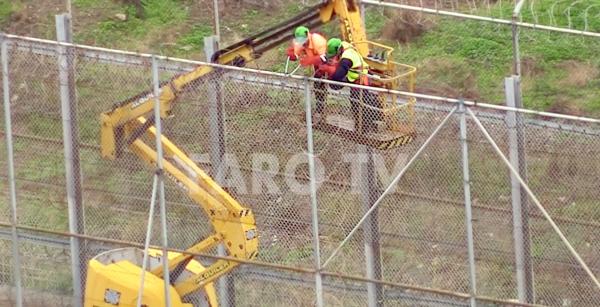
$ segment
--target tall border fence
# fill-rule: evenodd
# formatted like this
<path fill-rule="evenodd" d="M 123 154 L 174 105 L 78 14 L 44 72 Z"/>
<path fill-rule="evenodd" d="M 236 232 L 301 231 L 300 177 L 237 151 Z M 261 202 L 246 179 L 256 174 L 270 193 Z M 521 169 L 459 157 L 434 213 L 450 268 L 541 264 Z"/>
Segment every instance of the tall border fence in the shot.
<path fill-rule="evenodd" d="M 103 160 L 100 155 L 100 114 L 122 101 L 154 89 L 156 93 L 175 76 L 187 73 L 199 67 L 211 67 L 213 72 L 178 93 L 170 118 L 160 119 L 159 134 L 168 137 L 255 215 L 259 240 L 259 254 L 252 262 L 224 256 L 217 251 L 193 255 L 204 263 L 226 258 L 241 264 L 229 274 L 228 292 L 219 290 L 220 301 L 237 306 L 395 306 L 534 305 L 565 306 L 595 306 L 600 300 L 600 158 L 600 120 L 421 94 L 370 89 L 370 94 L 399 96 L 398 104 L 416 99 L 412 121 L 416 130 L 413 141 L 384 151 L 358 144 L 358 140 L 318 128 L 316 84 L 325 83 L 328 90 L 325 109 L 352 118 L 352 92 L 364 87 L 275 73 L 6 35 L 1 40 L 3 102 L 0 216 L 0 304 L 32 306 L 79 306 L 86 288 L 86 263 L 101 252 L 121 247 L 143 248 L 148 235 L 150 245 L 180 252 L 212 233 L 209 220 L 200 207 L 190 200 L 177 184 L 164 177 L 164 211 L 149 216 L 155 172 L 127 150 L 119 160 Z M 509 106 L 520 100 L 519 77 L 506 78 L 504 94 Z M 215 114 L 219 114 L 221 134 L 214 131 Z M 72 172 L 74 163 L 78 163 L 79 172 Z"/>

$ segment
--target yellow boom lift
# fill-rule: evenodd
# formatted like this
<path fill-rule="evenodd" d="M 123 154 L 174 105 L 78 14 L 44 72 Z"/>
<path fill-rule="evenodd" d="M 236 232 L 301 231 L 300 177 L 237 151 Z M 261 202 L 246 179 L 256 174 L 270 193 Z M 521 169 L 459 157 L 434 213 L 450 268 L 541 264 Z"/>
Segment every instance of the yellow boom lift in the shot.
<path fill-rule="evenodd" d="M 415 68 L 390 61 L 392 48 L 367 41 L 357 4 L 352 0 L 329 0 L 310 8 L 289 20 L 217 52 L 211 57 L 214 63 L 241 66 L 260 57 L 263 53 L 291 39 L 292 29 L 300 25 L 306 25 L 312 29 L 338 18 L 343 38 L 354 44 L 370 64 L 372 76 L 372 85 L 392 89 L 413 90 Z M 162 136 L 161 141 L 164 151 L 163 167 L 166 174 L 187 192 L 188 196 L 204 210 L 214 229 L 214 233 L 188 249 L 190 253 L 206 252 L 223 242 L 229 257 L 245 260 L 255 259 L 258 251 L 258 236 L 255 220 L 251 210 L 239 203 L 191 160 L 187 155 L 170 141 L 166 136 Z M 156 137 L 155 133 L 153 111 L 155 98 L 151 92 L 146 92 L 116 104 L 109 110 L 101 114 L 101 153 L 103 158 L 115 159 L 120 157 L 124 149 L 128 148 L 150 166 L 157 165 L 157 151 L 143 140 Z M 122 248 L 104 252 L 91 259 L 88 266 L 84 302 L 85 307 L 116 306 L 135 306 L 139 288 L 144 251 L 136 248 Z M 172 306 L 218 306 L 213 282 L 239 265 L 239 262 L 221 259 L 207 265 L 202 264 L 191 255 L 169 252 L 167 256 L 170 276 L 170 294 Z M 408 99 L 401 100 L 393 95 L 380 94 L 380 102 L 385 130 L 369 134 L 363 134 L 333 114 L 329 115 L 324 123 L 317 125 L 317 129 L 381 149 L 386 149 L 406 144 L 414 138 L 413 113 L 414 100 Z M 213 72 L 213 67 L 199 66 L 193 71 L 177 75 L 162 87 L 159 95 L 161 118 L 167 118 L 175 104 L 178 95 Z M 150 249 L 141 306 L 152 307 L 164 306 L 164 284 L 160 250 Z"/>

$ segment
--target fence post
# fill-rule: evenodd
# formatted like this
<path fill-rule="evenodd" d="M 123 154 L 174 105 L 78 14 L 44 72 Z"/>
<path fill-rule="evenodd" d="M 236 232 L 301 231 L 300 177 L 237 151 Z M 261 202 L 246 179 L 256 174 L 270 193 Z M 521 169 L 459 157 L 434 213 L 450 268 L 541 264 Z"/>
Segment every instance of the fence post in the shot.
<path fill-rule="evenodd" d="M 581 257 L 581 256 L 574 248 L 547 211 L 536 196 L 531 190 L 525 180 L 520 175 L 518 171 L 512 165 L 508 158 L 507 158 L 486 129 L 481 122 L 469 108 L 467 111 L 479 129 L 484 135 L 487 140 L 494 150 L 502 160 L 509 170 L 516 178 L 532 201 L 532 202 L 541 213 L 545 219 L 551 226 L 560 239 L 565 245 L 571 254 L 595 285 L 600 290 L 600 282 L 596 277 L 594 273 Z"/>
<path fill-rule="evenodd" d="M 220 78 L 218 75 L 216 80 L 210 80 L 208 86 L 209 116 L 210 151 L 211 169 L 211 174 L 217 183 L 221 185 L 225 184 L 224 178 L 225 174 L 224 156 L 226 151 L 225 144 L 224 121 L 224 112 L 223 103 L 221 97 L 222 90 L 221 89 Z M 231 273 L 218 279 L 219 299 L 221 306 L 226 307 L 235 305 L 235 279 Z M 218 48 L 219 36 L 209 36 L 204 38 L 204 51 L 209 63 L 213 54 L 220 49 Z M 227 256 L 226 250 L 223 244 L 220 244 L 217 251 L 219 256 Z"/>
<path fill-rule="evenodd" d="M 519 0 L 516 4 L 513 11 L 512 20 L 512 35 L 513 57 L 513 72 L 517 75 L 521 75 L 520 53 L 519 40 L 519 32 L 520 30 L 517 24 L 519 20 L 520 16 L 520 12 L 525 2 L 524 0 Z"/>
<path fill-rule="evenodd" d="M 476 274 L 474 250 L 473 229 L 472 221 L 473 221 L 471 204 L 470 179 L 469 167 L 468 148 L 467 135 L 466 112 L 464 103 L 461 99 L 459 106 L 460 122 L 460 139 L 462 155 L 463 179 L 464 196 L 465 206 L 465 218 L 467 234 L 468 259 L 469 265 L 470 295 L 470 306 L 476 306 L 476 298 L 477 293 L 476 286 Z"/>
<path fill-rule="evenodd" d="M 16 187 L 16 183 L 14 165 L 14 158 L 12 132 L 10 100 L 10 88 L 8 68 L 8 49 L 7 42 L 4 36 L 0 33 L 1 49 L 2 75 L 5 124 L 5 133 L 7 152 L 7 162 L 10 200 L 11 206 L 11 228 L 12 250 L 12 256 L 14 280 L 16 291 L 16 303 L 17 307 L 22 307 L 23 303 L 21 279 L 21 273 L 20 271 L 21 265 L 19 249 L 19 243 L 17 227 L 17 210 Z"/>
<path fill-rule="evenodd" d="M 220 30 L 219 11 L 218 0 L 214 0 L 213 2 L 214 18 L 214 22 L 216 41 L 220 40 Z M 208 57 L 212 56 L 212 52 L 210 55 L 207 54 Z"/>
<path fill-rule="evenodd" d="M 383 199 L 395 186 L 399 182 L 410 167 L 428 146 L 446 124 L 456 111 L 457 107 L 454 107 L 429 136 L 406 164 L 399 172 L 370 208 L 356 224 L 353 228 L 337 247 L 332 252 L 323 264 L 322 267 L 326 267 L 339 252 L 343 248 L 371 214 L 377 209 Z"/>
<path fill-rule="evenodd" d="M 514 174 L 511 173 L 511 193 L 513 220 L 513 234 L 515 254 L 515 262 L 518 296 L 520 302 L 533 304 L 535 300 L 533 280 L 533 272 L 531 258 L 530 244 L 528 198 L 526 192 Z M 508 129 L 509 149 L 509 156 L 512 166 L 516 169 L 523 180 L 527 181 L 527 170 L 523 134 L 523 123 L 522 114 L 512 111 L 508 111 L 506 120 Z M 522 108 L 522 104 L 520 88 L 520 76 L 513 76 L 505 79 L 506 103 L 507 107 Z"/>
<path fill-rule="evenodd" d="M 66 9 L 68 14 L 72 17 L 72 1 L 70 0 L 66 0 Z"/>
<path fill-rule="evenodd" d="M 324 307 L 323 291 L 322 289 L 321 260 L 319 234 L 318 209 L 317 198 L 316 175 L 315 168 L 314 153 L 312 121 L 312 108 L 311 84 L 307 78 L 304 83 L 305 105 L 306 111 L 307 143 L 308 158 L 310 182 L 311 211 L 311 215 L 313 238 L 313 250 L 315 261 L 315 266 L 316 272 L 315 277 L 316 307 Z"/>
<path fill-rule="evenodd" d="M 81 186 L 82 180 L 80 165 L 79 142 L 77 115 L 77 104 L 75 88 L 74 53 L 71 47 L 58 46 L 58 57 L 60 88 L 61 108 L 66 176 L 68 209 L 69 217 L 69 231 L 74 234 L 84 234 L 84 211 Z M 75 237 L 70 237 L 71 247 L 72 270 L 74 306 L 82 306 L 83 294 L 86 272 L 85 241 Z M 72 33 L 71 20 L 69 14 L 61 14 L 55 16 L 57 36 L 57 40 L 61 42 L 72 43 Z"/>
<path fill-rule="evenodd" d="M 363 1 L 361 0 L 359 0 L 359 4 L 360 14 L 362 22 L 362 26 L 364 30 L 367 27 L 365 26 L 366 20 L 366 13 L 365 11 L 366 7 Z"/>
<path fill-rule="evenodd" d="M 157 169 L 158 189 L 158 193 L 160 208 L 160 212 L 162 243 L 162 256 L 163 271 L 162 275 L 164 287 L 165 302 L 165 306 L 170 307 L 171 305 L 170 290 L 170 280 L 168 258 L 168 231 L 166 217 L 166 205 L 164 181 L 163 159 L 162 136 L 162 121 L 160 107 L 160 81 L 158 71 L 158 65 L 156 57 L 152 56 L 153 95 L 155 99 L 154 108 L 154 114 L 156 134 L 156 143 L 157 161 L 156 165 Z"/>
<path fill-rule="evenodd" d="M 145 284 L 145 278 L 147 271 L 149 252 L 148 253 L 149 248 L 154 220 L 154 213 L 156 202 L 156 198 L 159 172 L 155 172 L 155 174 L 153 177 L 153 186 L 148 218 L 147 223 L 146 236 L 144 242 L 143 257 L 141 274 L 140 279 L 140 286 L 138 292 L 136 307 L 141 307 L 143 296 Z"/>
<path fill-rule="evenodd" d="M 366 271 L 367 278 L 375 280 L 382 280 L 381 271 L 380 238 L 378 218 L 378 211 L 374 211 L 365 221 L 363 225 L 364 253 L 365 253 Z M 360 171 L 361 187 L 361 193 L 363 200 L 363 204 L 364 212 L 368 212 L 377 199 L 378 183 L 375 173 L 373 157 L 374 154 L 373 149 L 364 145 L 357 145 L 360 154 L 367 156 L 367 163 L 361 165 Z M 383 306 L 383 290 L 381 284 L 371 283 L 367 283 L 368 307 L 374 307 Z"/>
<path fill-rule="evenodd" d="M 519 43 L 519 29 L 516 23 L 516 21 L 517 21 L 515 16 L 513 16 L 512 29 L 512 35 L 513 57 L 513 73 L 517 75 L 521 74 L 520 58 Z"/>

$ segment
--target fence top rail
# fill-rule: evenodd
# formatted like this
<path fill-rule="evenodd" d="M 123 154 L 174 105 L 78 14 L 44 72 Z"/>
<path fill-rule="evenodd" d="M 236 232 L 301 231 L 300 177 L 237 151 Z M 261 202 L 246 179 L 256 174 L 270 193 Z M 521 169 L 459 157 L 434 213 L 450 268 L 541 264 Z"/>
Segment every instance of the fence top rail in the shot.
<path fill-rule="evenodd" d="M 375 6 L 383 7 L 387 7 L 437 15 L 488 22 L 505 25 L 512 25 L 514 24 L 520 27 L 544 30 L 548 31 L 579 35 L 600 38 L 600 33 L 581 30 L 577 30 L 566 28 L 542 25 L 534 23 L 530 23 L 513 20 L 475 15 L 442 10 L 410 5 L 393 3 L 381 1 L 366 0 L 362 0 L 362 3 Z M 516 12 L 517 6 L 513 14 Z"/>
<path fill-rule="evenodd" d="M 382 92 L 395 95 L 425 99 L 442 103 L 457 104 L 463 103 L 468 106 L 474 106 L 501 111 L 509 111 L 539 116 L 590 123 L 600 124 L 600 119 L 562 114 L 511 107 L 482 102 L 465 100 L 440 96 L 401 91 L 376 88 L 365 86 L 303 76 L 293 75 L 263 70 L 204 62 L 200 61 L 143 53 L 76 44 L 9 34 L 1 33 L 0 40 L 13 40 L 57 46 L 69 47 L 99 52 L 146 58 L 150 59 L 154 57 L 159 60 L 170 61 L 192 65 L 189 69 L 199 65 L 210 66 L 218 69 L 242 72 L 274 77 L 285 79 L 297 82 L 316 81 L 328 84 L 340 85 L 349 88 L 366 89 L 377 92 Z"/>
<path fill-rule="evenodd" d="M 272 263 L 256 260 L 246 260 L 234 257 L 195 252 L 169 247 L 167 251 L 202 257 L 204 257 L 215 260 L 227 260 L 241 264 L 258 268 L 277 270 L 300 274 L 314 274 L 318 272 L 325 276 L 353 281 L 374 283 L 390 287 L 457 298 L 458 299 L 467 299 L 472 296 L 466 293 L 444 289 L 427 287 L 397 282 L 368 278 L 360 276 L 340 273 L 324 270 L 317 271 L 316 269 Z M 79 234 L 63 231 L 40 228 L 23 225 L 18 225 L 19 237 L 23 237 L 30 242 L 43 242 L 47 244 L 60 245 L 64 246 L 68 244 L 68 240 L 62 238 L 78 238 L 87 240 L 101 245 L 93 247 L 101 249 L 108 249 L 107 245 L 111 247 L 115 246 L 143 248 L 144 244 L 131 241 L 105 238 L 92 235 Z M 545 305 L 539 305 L 522 303 L 511 300 L 499 299 L 481 295 L 473 296 L 478 300 L 497 303 L 514 306 L 542 307 Z M 0 222 L 0 227 L 9 228 L 12 224 Z M 160 246 L 151 245 L 151 248 L 160 249 Z M 55 238 L 46 237 L 45 239 L 42 235 L 50 235 Z"/>

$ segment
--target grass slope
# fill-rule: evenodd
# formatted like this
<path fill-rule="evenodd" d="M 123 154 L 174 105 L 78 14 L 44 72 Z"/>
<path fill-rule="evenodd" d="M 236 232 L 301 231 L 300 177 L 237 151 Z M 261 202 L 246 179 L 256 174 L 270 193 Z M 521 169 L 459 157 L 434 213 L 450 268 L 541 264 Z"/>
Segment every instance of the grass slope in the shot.
<path fill-rule="evenodd" d="M 395 57 L 397 61 L 418 67 L 418 91 L 503 104 L 503 78 L 512 73 L 512 56 L 511 31 L 509 27 L 456 19 L 427 16 L 417 18 L 426 29 L 422 34 L 402 43 L 389 38 L 400 35 L 407 30 L 406 26 L 393 28 L 403 18 L 369 6 L 365 22 L 369 39 L 383 42 L 396 47 Z M 73 0 L 76 42 L 88 44 L 204 60 L 202 52 L 204 37 L 212 34 L 212 2 L 185 0 L 144 0 L 145 16 L 141 18 L 136 17 L 136 9 L 124 1 L 100 0 Z M 600 101 L 596 89 L 600 82 L 600 60 L 593 55 L 600 45 L 600 40 L 569 35 L 522 29 L 521 48 L 524 104 L 530 108 L 598 117 L 600 113 Z M 240 40 L 300 12 L 304 8 L 297 2 L 286 1 L 265 10 L 248 5 L 229 4 L 221 7 L 221 40 L 223 46 Z M 592 31 L 600 31 L 600 22 L 595 17 L 600 11 L 599 0 L 570 3 L 554 3 L 538 2 L 523 9 L 523 20 Z M 58 1 L 40 4 L 27 0 L 12 1 L 0 0 L 0 25 L 7 29 L 18 20 L 41 19 L 48 23 L 53 19 Z M 266 54 L 260 62 L 251 66 L 282 72 L 284 65 L 283 45 Z M 505 18 L 510 15 L 511 7 L 498 4 L 481 9 L 481 14 Z M 53 38 L 52 26 L 45 30 L 32 27 L 30 35 Z M 331 23 L 320 30 L 330 36 L 338 34 L 337 24 Z M 117 19 L 115 14 L 126 14 L 126 21 Z"/>
<path fill-rule="evenodd" d="M 396 61 L 417 66 L 419 71 L 417 86 L 421 91 L 456 97 L 461 97 L 502 104 L 504 100 L 503 85 L 503 78 L 511 74 L 513 62 L 511 31 L 510 27 L 474 21 L 468 21 L 451 18 L 425 18 L 423 22 L 428 28 L 423 34 L 406 43 L 402 44 L 383 38 L 386 43 L 396 46 Z M 553 33 L 536 30 L 522 29 L 520 39 L 520 44 L 524 105 L 529 108 L 598 117 L 600 113 L 600 100 L 597 89 L 600 82 L 600 60 L 594 55 L 600 46 L 600 40 L 567 34 Z M 367 28 L 371 25 L 374 37 L 381 37 L 389 24 L 399 23 L 372 9 L 370 14 L 378 16 L 367 18 Z M 547 16 L 549 8 L 541 5 L 535 15 L 541 23 L 545 21 L 541 16 Z M 560 26 L 568 22 L 567 16 L 557 14 L 551 19 Z M 580 18 L 571 17 L 571 26 L 583 29 L 584 21 Z M 571 16 L 579 16 L 586 7 L 573 6 L 571 10 Z M 589 30 L 600 31 L 600 25 L 590 20 L 588 24 Z M 508 11 L 501 12 L 498 7 L 492 14 L 508 16 Z M 524 19 L 531 18 L 532 11 L 526 10 Z"/>

